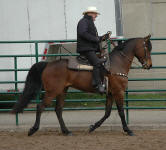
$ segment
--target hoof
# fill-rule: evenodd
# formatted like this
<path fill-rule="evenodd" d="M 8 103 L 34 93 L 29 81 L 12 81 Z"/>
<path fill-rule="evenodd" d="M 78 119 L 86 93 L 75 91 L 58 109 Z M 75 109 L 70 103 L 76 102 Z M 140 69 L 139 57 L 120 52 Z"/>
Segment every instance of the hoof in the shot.
<path fill-rule="evenodd" d="M 73 134 L 74 133 L 70 132 L 66 135 L 69 136 L 73 136 Z"/>
<path fill-rule="evenodd" d="M 63 135 L 68 136 L 73 136 L 72 132 L 70 131 L 66 131 L 68 132 L 63 132 Z"/>
<path fill-rule="evenodd" d="M 90 125 L 89 129 L 89 133 L 93 132 L 95 129 L 94 130 L 94 125 Z"/>
<path fill-rule="evenodd" d="M 38 129 L 39 128 L 31 128 L 28 133 L 28 136 L 30 136 L 34 134 Z"/>
<path fill-rule="evenodd" d="M 129 136 L 135 136 L 135 134 L 131 131 L 127 133 Z"/>

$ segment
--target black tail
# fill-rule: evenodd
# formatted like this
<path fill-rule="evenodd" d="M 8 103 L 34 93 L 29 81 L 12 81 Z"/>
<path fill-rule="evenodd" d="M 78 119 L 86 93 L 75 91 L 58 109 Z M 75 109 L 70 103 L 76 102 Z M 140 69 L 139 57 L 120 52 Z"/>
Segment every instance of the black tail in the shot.
<path fill-rule="evenodd" d="M 23 92 L 23 93 L 20 97 L 18 101 L 15 105 L 12 111 L 14 113 L 18 113 L 23 112 L 23 109 L 29 104 L 32 99 L 36 98 L 37 94 L 40 90 L 42 86 L 41 76 L 43 71 L 47 64 L 47 62 L 41 62 L 37 63 L 33 65 L 28 73 L 26 80 L 25 85 Z"/>

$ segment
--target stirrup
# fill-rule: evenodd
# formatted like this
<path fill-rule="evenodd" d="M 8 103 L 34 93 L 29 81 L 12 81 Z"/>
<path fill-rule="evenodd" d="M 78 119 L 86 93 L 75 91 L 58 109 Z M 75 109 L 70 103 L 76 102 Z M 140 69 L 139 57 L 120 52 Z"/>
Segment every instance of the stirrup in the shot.
<path fill-rule="evenodd" d="M 107 58 L 101 58 L 99 59 L 101 64 L 105 63 L 107 60 Z"/>
<path fill-rule="evenodd" d="M 106 93 L 105 84 L 100 84 L 95 87 L 95 88 L 98 93 L 102 94 Z"/>

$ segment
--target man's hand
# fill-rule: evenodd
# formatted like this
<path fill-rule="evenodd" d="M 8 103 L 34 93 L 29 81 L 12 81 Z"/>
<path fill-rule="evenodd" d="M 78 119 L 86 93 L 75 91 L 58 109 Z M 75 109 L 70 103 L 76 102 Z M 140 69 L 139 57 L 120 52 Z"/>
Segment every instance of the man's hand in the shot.
<path fill-rule="evenodd" d="M 102 36 L 101 37 L 101 41 L 104 41 L 110 38 L 111 32 L 108 32 Z"/>

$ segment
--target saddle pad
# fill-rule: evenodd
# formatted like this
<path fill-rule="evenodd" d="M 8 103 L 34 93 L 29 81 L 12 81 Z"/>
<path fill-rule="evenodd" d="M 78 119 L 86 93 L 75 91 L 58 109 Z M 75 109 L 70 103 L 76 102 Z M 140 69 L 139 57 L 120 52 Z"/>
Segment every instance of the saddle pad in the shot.
<path fill-rule="evenodd" d="M 84 71 L 82 70 L 86 71 L 84 70 L 88 71 L 92 71 L 93 70 L 93 66 L 87 65 L 79 64 L 76 58 L 77 57 L 72 57 L 68 59 L 68 68 L 74 70 L 80 70 Z"/>

